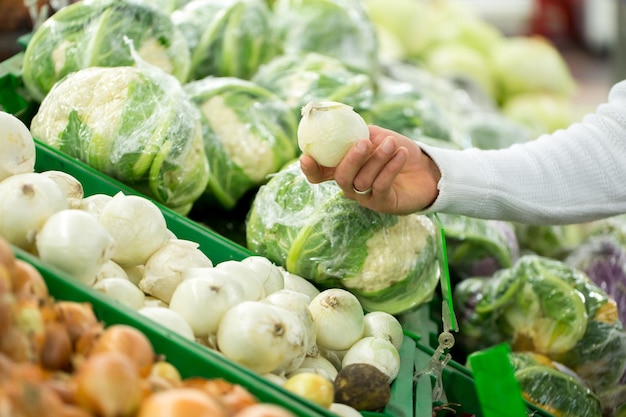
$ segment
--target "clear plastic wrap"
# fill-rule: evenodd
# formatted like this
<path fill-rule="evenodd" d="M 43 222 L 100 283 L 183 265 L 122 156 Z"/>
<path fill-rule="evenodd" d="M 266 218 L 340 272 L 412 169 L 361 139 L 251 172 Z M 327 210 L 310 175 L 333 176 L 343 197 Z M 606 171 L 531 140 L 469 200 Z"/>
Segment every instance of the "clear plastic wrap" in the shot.
<path fill-rule="evenodd" d="M 282 43 L 282 47 L 286 54 L 300 54 L 310 52 L 320 52 L 339 60 L 352 70 L 375 77 L 379 74 L 378 41 L 376 30 L 361 1 L 357 0 L 275 0 L 273 4 L 274 21 Z"/>
<path fill-rule="evenodd" d="M 132 66 L 136 61 L 132 48 L 142 60 L 158 67 L 182 81 L 186 81 L 189 72 L 190 58 L 186 42 L 182 35 L 174 26 L 168 14 L 141 0 L 84 0 L 70 5 L 60 10 L 49 18 L 35 31 L 26 48 L 22 70 L 24 83 L 34 98 L 40 102 L 50 90 L 54 84 L 66 75 L 83 68 L 98 66 Z"/>
<path fill-rule="evenodd" d="M 455 286 L 455 298 L 457 310 L 462 312 L 459 321 L 463 333 L 466 327 L 473 329 L 473 349 L 483 349 L 490 340 L 497 339 L 511 343 L 514 351 L 528 351 L 544 355 L 566 366 L 575 372 L 595 394 L 617 384 L 626 367 L 626 332 L 619 318 L 615 301 L 599 287 L 590 280 L 586 274 L 559 261 L 534 255 L 527 255 L 522 257 L 510 268 L 500 270 L 490 278 L 464 280 Z M 479 337 L 482 330 L 484 338 Z"/>
<path fill-rule="evenodd" d="M 246 192 L 266 182 L 268 175 L 275 173 L 288 162 L 296 157 L 298 150 L 296 140 L 297 122 L 290 107 L 280 98 L 268 90 L 249 81 L 231 77 L 207 77 L 201 80 L 191 82 L 185 85 L 185 90 L 200 110 L 205 152 L 209 161 L 211 177 L 202 198 L 204 202 L 214 203 L 226 209 L 232 209 Z"/>
<path fill-rule="evenodd" d="M 591 237 L 569 254 L 565 261 L 569 265 L 585 272 L 591 279 L 595 283 L 604 291 L 614 299 L 617 304 L 620 319 L 626 326 L 626 246 L 620 243 L 616 236 L 609 234 L 598 234 Z"/>
<path fill-rule="evenodd" d="M 416 214 L 399 216 L 377 213 L 359 206 L 357 202 L 346 198 L 336 183 L 310 184 L 302 173 L 298 161 L 288 165 L 272 177 L 257 193 L 247 219 L 247 241 L 250 249 L 269 258 L 289 271 L 308 279 L 323 287 L 339 286 L 349 290 L 357 296 L 365 309 L 385 311 L 394 314 L 419 306 L 431 299 L 439 281 L 438 250 L 434 223 L 428 216 Z"/>
<path fill-rule="evenodd" d="M 371 105 L 374 97 L 375 84 L 373 78 L 363 73 L 357 72 L 348 68 L 338 59 L 321 53 L 311 52 L 303 53 L 290 53 L 277 56 L 259 68 L 252 81 L 274 92 L 287 102 L 299 119 L 301 108 L 311 101 L 334 101 L 341 102 L 354 108 L 357 112 L 368 109 Z"/>
<path fill-rule="evenodd" d="M 426 138 L 449 142 L 452 147 L 454 137 L 452 119 L 439 103 L 429 97 L 410 83 L 391 79 L 382 75 L 377 81 L 376 99 L 365 115 L 372 124 L 383 126 L 416 140 Z"/>
<path fill-rule="evenodd" d="M 265 0 L 193 0 L 171 14 L 172 21 L 185 38 L 190 49 L 191 57 L 191 79 L 195 80 L 210 76 L 228 76 L 248 79 L 257 71 L 258 67 L 280 51 L 280 44 L 276 36 L 270 10 Z"/>
<path fill-rule="evenodd" d="M 477 276 L 488 277 L 494 274 L 498 270 L 511 267 L 519 256 L 519 247 L 513 225 L 507 222 L 474 218 L 460 215 L 444 214 L 438 214 L 445 228 L 448 253 L 448 260 L 453 280 Z"/>
<path fill-rule="evenodd" d="M 187 210 L 203 192 L 209 179 L 209 165 L 204 151 L 198 110 L 186 94 L 178 80 L 158 68 L 145 65 L 141 67 L 91 67 L 72 73 L 56 84 L 43 101 L 31 124 L 31 132 L 35 138 L 149 195 L 165 205 L 183 211 Z"/>
<path fill-rule="evenodd" d="M 542 355 L 530 352 L 512 352 L 509 357 L 513 365 L 515 377 L 520 385 L 524 398 L 532 404 L 555 416 L 580 417 L 602 417 L 602 408 L 600 400 L 584 383 L 574 372 L 561 364 Z"/>

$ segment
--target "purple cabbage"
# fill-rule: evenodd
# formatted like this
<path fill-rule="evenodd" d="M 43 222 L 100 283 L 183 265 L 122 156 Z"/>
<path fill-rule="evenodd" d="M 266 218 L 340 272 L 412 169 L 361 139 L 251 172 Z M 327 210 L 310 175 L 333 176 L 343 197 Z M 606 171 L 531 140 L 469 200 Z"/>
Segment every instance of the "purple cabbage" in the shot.
<path fill-rule="evenodd" d="M 593 282 L 604 291 L 616 302 L 620 321 L 626 325 L 626 250 L 614 237 L 606 235 L 591 236 L 591 238 L 570 253 L 566 260 L 566 263 L 586 273 Z"/>

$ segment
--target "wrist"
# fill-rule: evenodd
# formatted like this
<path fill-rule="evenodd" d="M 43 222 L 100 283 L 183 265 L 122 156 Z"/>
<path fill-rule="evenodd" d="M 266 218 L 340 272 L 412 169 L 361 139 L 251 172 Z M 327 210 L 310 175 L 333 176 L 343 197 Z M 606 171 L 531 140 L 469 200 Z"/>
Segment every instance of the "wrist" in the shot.
<path fill-rule="evenodd" d="M 426 161 L 427 180 L 426 189 L 426 204 L 424 208 L 427 208 L 433 205 L 437 198 L 439 194 L 439 190 L 438 185 L 441 178 L 441 172 L 438 166 L 432 158 L 426 154 L 424 154 Z"/>

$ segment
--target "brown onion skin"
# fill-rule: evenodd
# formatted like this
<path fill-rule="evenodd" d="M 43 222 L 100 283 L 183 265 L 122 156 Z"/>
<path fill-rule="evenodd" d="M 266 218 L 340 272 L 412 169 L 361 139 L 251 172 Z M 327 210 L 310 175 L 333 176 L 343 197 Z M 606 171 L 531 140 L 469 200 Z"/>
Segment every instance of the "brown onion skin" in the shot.
<path fill-rule="evenodd" d="M 70 371 L 71 359 L 73 354 L 73 350 L 69 334 L 66 328 L 63 324 L 56 322 L 49 322 L 45 324 L 45 339 L 40 354 L 40 362 L 42 367 L 51 370 L 63 370 Z"/>
<path fill-rule="evenodd" d="M 0 334 L 0 353 L 5 355 L 14 362 L 35 362 L 38 355 L 35 352 L 29 338 L 26 334 L 16 327 L 12 326 Z"/>
<path fill-rule="evenodd" d="M 48 299 L 49 295 L 47 286 L 43 277 L 35 267 L 26 261 L 19 259 L 15 259 L 15 264 L 14 273 L 12 276 L 13 291 L 19 299 L 34 299 L 38 301 L 43 302 Z"/>
<path fill-rule="evenodd" d="M 53 391 L 44 385 L 23 380 L 15 380 L 10 383 L 4 384 L 0 391 L 6 394 L 11 404 L 13 413 L 8 415 L 21 416 L 57 417 L 61 414 L 60 412 L 64 407 L 63 403 Z"/>
<path fill-rule="evenodd" d="M 131 360 L 123 354 L 118 352 L 105 352 L 92 355 L 82 364 L 75 374 L 76 382 L 76 400 L 77 404 L 101 417 L 131 417 L 136 412 L 143 398 L 144 392 L 140 375 Z"/>
<path fill-rule="evenodd" d="M 190 416 L 197 417 L 228 417 L 230 416 L 221 404 L 210 396 L 198 389 L 181 387 L 159 392 L 150 396 L 143 401 L 136 417 L 186 417 Z"/>
<path fill-rule="evenodd" d="M 117 324 L 109 327 L 104 330 L 97 339 L 88 354 L 89 355 L 112 351 L 121 353 L 128 357 L 136 367 L 142 377 L 148 376 L 156 359 L 156 356 L 151 343 L 147 336 L 137 329 L 127 325 Z"/>
<path fill-rule="evenodd" d="M 17 301 L 12 293 L 8 292 L 4 293 L 0 293 L 0 338 L 2 338 L 2 334 L 6 331 L 13 326 L 14 316 Z"/>
<path fill-rule="evenodd" d="M 15 267 L 15 261 L 16 259 L 11 246 L 6 239 L 0 239 L 0 276 L 5 276 L 9 278 L 13 276 Z"/>
<path fill-rule="evenodd" d="M 207 379 L 198 377 L 194 377 L 183 380 L 183 386 L 199 389 L 222 403 L 228 410 L 232 414 L 236 413 L 249 406 L 257 404 L 258 400 L 248 391 L 240 385 L 234 384 L 220 378 Z"/>
<path fill-rule="evenodd" d="M 60 322 L 64 324 L 68 331 L 72 343 L 75 344 L 82 335 L 90 329 L 95 327 L 102 328 L 102 326 L 96 317 L 91 304 L 78 302 L 66 301 L 57 301 L 54 306 Z"/>

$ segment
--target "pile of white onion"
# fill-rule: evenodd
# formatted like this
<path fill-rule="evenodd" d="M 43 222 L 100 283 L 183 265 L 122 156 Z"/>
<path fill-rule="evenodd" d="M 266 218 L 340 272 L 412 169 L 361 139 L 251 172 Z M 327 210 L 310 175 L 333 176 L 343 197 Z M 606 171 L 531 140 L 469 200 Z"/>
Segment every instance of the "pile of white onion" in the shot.
<path fill-rule="evenodd" d="M 148 198 L 120 193 L 113 196 L 98 194 L 84 197 L 82 184 L 75 178 L 60 171 L 34 172 L 35 148 L 31 136 L 10 117 L 12 133 L 0 132 L 0 147 L 3 151 L 0 165 L 0 234 L 12 244 L 30 252 L 77 280 L 111 297 L 120 303 L 161 324 L 176 334 L 216 350 L 229 359 L 280 384 L 301 373 L 320 375 L 332 382 L 342 367 L 352 363 L 369 363 L 388 375 L 390 384 L 396 377 L 400 366 L 399 351 L 403 338 L 401 325 L 394 316 L 379 311 L 365 314 L 357 298 L 348 291 L 336 288 L 320 291 L 304 278 L 289 272 L 261 256 L 250 256 L 240 261 L 232 260 L 214 264 L 210 257 L 199 249 L 199 243 L 177 238 L 168 228 L 162 211 Z M 0 111 L 0 123 L 5 115 Z"/>

